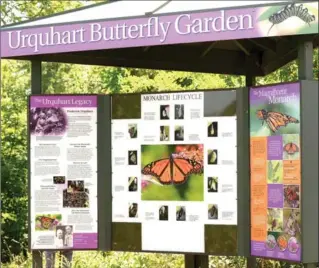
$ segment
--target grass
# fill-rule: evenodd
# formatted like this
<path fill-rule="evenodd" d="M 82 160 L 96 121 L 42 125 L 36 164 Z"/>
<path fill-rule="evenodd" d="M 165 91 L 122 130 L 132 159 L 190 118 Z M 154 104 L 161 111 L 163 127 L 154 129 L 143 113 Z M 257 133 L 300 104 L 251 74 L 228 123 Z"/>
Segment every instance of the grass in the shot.
<path fill-rule="evenodd" d="M 184 268 L 184 255 L 164 254 L 140 253 L 134 253 L 112 252 L 108 253 L 100 252 L 86 252 L 75 252 L 74 255 L 72 268 L 150 268 Z M 237 257 L 216 257 L 210 256 L 210 268 L 241 268 L 246 267 L 246 263 L 245 258 Z M 28 268 L 32 267 L 31 262 L 31 255 L 26 259 L 19 256 L 14 257 L 12 262 L 8 264 L 1 264 L 1 267 L 6 268 Z M 278 262 L 258 259 L 258 267 L 267 268 L 278 268 L 282 267 L 289 268 L 301 268 L 301 265 L 292 265 L 280 264 Z M 59 267 L 58 260 L 55 267 Z"/>

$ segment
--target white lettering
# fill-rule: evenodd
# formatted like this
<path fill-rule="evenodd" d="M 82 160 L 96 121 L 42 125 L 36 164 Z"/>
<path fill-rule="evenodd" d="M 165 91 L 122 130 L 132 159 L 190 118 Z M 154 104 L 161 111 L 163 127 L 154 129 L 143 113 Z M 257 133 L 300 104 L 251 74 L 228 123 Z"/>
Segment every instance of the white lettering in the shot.
<path fill-rule="evenodd" d="M 246 15 L 241 15 L 239 16 L 240 24 L 239 29 L 241 30 L 248 29 L 252 29 L 253 27 L 253 25 L 252 16 L 248 14 Z M 245 27 L 245 18 L 249 19 L 248 20 L 248 27 Z"/>
<path fill-rule="evenodd" d="M 38 52 L 39 51 L 38 48 L 38 39 L 36 34 L 31 34 L 30 36 L 29 34 L 28 42 L 28 46 L 34 48 L 34 52 Z"/>
<path fill-rule="evenodd" d="M 131 24 L 128 28 L 128 34 L 129 38 L 135 39 L 138 38 L 138 33 L 139 29 L 138 26 L 133 24 L 132 26 Z M 132 35 L 135 33 L 136 33 L 136 35 Z"/>
<path fill-rule="evenodd" d="M 91 33 L 90 42 L 95 42 L 100 41 L 102 37 L 101 30 L 101 25 L 97 23 L 93 23 L 92 25 L 91 23 Z M 96 37 L 97 34 L 97 39 Z"/>
<path fill-rule="evenodd" d="M 221 14 L 221 16 L 214 18 L 212 23 L 212 27 L 213 31 L 217 32 L 224 31 L 225 31 L 225 13 L 222 9 Z M 217 27 L 219 24 L 220 28 L 218 29 Z"/>
<path fill-rule="evenodd" d="M 226 23 L 226 27 L 228 30 L 233 31 L 238 29 L 238 25 L 234 25 L 236 26 L 234 28 L 230 27 L 233 25 L 231 24 L 238 23 L 238 17 L 234 16 L 231 16 L 227 18 Z"/>
<path fill-rule="evenodd" d="M 56 32 L 54 31 L 54 27 L 50 27 L 50 33 L 51 39 L 50 37 L 51 43 L 51 45 L 55 45 L 53 44 L 60 45 L 61 43 L 61 39 L 60 32 Z M 57 41 L 55 41 L 55 37 L 57 37 Z"/>
<path fill-rule="evenodd" d="M 185 18 L 186 17 L 189 21 L 191 18 L 192 17 L 188 14 L 183 14 L 179 16 L 178 16 L 175 21 L 175 29 L 177 33 L 181 35 L 185 35 L 190 33 L 190 27 L 187 23 L 186 25 L 185 23 L 186 31 L 182 32 L 180 28 L 180 23 L 181 19 Z"/>
<path fill-rule="evenodd" d="M 164 23 L 160 23 L 161 32 L 163 33 L 163 37 L 160 40 L 160 42 L 164 42 L 166 39 L 171 23 L 172 22 L 166 22 Z"/>
<path fill-rule="evenodd" d="M 192 33 L 199 34 L 197 33 L 202 33 L 203 31 L 202 25 L 202 21 L 199 19 L 194 19 L 192 23 L 193 24 L 192 27 Z"/>
<path fill-rule="evenodd" d="M 20 39 L 21 31 L 17 31 L 15 32 L 16 34 L 16 44 L 17 45 L 13 46 L 12 41 L 13 41 L 12 34 L 14 32 L 9 31 L 11 32 L 8 32 L 9 38 L 9 47 L 13 49 L 16 49 L 20 47 Z"/>

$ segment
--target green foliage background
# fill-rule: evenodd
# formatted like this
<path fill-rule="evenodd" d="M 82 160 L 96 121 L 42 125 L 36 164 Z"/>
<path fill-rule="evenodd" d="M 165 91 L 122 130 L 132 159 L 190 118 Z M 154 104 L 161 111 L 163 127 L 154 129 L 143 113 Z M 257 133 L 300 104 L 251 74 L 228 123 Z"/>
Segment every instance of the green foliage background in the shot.
<path fill-rule="evenodd" d="M 27 116 L 27 97 L 30 93 L 30 62 L 9 60 L 1 60 L 1 96 L 2 100 L 1 115 L 1 186 L 2 190 L 1 195 L 2 206 L 1 217 L 1 258 L 3 267 L 31 267 L 30 259 L 27 250 L 27 142 L 26 120 Z M 43 63 L 43 86 L 45 93 L 115 93 L 138 92 L 153 92 L 163 90 L 184 90 L 224 88 L 244 86 L 244 77 L 184 72 L 163 71 L 77 65 L 52 63 Z M 105 254 L 98 252 L 87 253 L 80 252 L 75 254 L 74 267 L 124 267 L 128 268 L 153 267 L 173 268 L 184 267 L 183 255 L 140 254 L 130 253 L 111 253 Z M 22 0 L 18 1 L 2 0 L 0 9 L 1 15 L 1 25 L 8 24 L 39 17 L 82 6 L 103 1 L 82 1 Z M 257 84 L 265 84 L 292 81 L 297 80 L 297 62 L 293 62 L 265 78 L 258 78 Z M 210 257 L 211 267 L 244 267 L 245 260 L 241 258 Z M 280 267 L 279 263 L 263 260 L 259 260 L 261 267 Z M 316 49 L 314 59 L 314 76 L 318 80 L 318 51 Z"/>

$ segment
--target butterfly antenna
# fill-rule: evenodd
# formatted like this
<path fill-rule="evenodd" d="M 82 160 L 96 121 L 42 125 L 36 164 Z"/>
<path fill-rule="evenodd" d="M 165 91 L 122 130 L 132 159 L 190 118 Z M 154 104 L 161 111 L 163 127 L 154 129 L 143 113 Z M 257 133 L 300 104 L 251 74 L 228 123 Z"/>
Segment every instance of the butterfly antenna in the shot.
<path fill-rule="evenodd" d="M 267 35 L 268 37 L 271 30 L 274 26 L 276 24 L 272 24 L 272 25 L 268 31 Z"/>

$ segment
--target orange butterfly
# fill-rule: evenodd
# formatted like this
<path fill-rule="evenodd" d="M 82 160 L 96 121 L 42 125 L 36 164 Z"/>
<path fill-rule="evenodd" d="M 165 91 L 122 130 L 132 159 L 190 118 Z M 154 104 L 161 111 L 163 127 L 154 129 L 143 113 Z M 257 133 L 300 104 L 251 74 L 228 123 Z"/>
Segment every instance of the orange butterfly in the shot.
<path fill-rule="evenodd" d="M 142 170 L 142 174 L 147 175 L 151 175 L 157 178 L 159 182 L 165 185 L 172 184 L 180 184 L 184 183 L 190 174 L 198 174 L 203 172 L 203 168 L 201 164 L 193 160 L 178 157 L 174 158 L 171 155 L 170 157 L 152 162 L 144 167 Z"/>
<path fill-rule="evenodd" d="M 288 153 L 286 154 L 292 155 L 297 152 L 299 152 L 299 147 L 295 144 L 291 142 L 289 143 L 288 143 L 284 146 L 284 150 Z"/>
<path fill-rule="evenodd" d="M 286 126 L 290 123 L 299 123 L 299 120 L 289 115 L 284 114 L 279 112 L 269 112 L 263 109 L 257 111 L 257 115 L 258 119 L 263 120 L 263 122 L 262 124 L 266 121 L 267 124 L 270 129 L 273 133 L 277 131 L 280 127 L 285 126 Z"/>
<path fill-rule="evenodd" d="M 41 226 L 45 229 L 49 229 L 55 220 L 55 219 L 50 218 L 48 217 L 42 216 L 41 218 L 40 216 Z"/>

